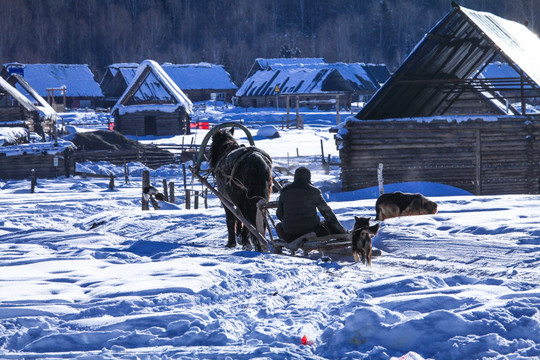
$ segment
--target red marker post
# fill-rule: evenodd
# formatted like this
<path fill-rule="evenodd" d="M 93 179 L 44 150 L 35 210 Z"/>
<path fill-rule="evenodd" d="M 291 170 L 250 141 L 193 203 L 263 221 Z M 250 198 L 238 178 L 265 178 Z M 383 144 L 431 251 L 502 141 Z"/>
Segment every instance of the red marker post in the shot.
<path fill-rule="evenodd" d="M 315 344 L 312 342 L 314 341 L 308 340 L 306 335 L 304 335 L 301 339 L 301 344 L 304 345 L 311 345 Z"/>

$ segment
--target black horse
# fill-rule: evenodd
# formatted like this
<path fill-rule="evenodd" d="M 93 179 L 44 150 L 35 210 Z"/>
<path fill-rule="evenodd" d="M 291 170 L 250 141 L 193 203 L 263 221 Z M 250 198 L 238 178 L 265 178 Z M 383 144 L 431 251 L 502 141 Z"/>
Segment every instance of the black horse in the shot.
<path fill-rule="evenodd" d="M 272 184 L 272 160 L 266 152 L 253 146 L 247 147 L 238 144 L 233 136 L 235 128 L 218 130 L 212 137 L 209 162 L 216 181 L 217 188 L 227 199 L 231 201 L 246 219 L 254 226 L 256 222 L 257 206 L 258 201 L 262 199 L 269 200 Z M 261 246 L 245 226 L 225 207 L 226 219 L 228 234 L 228 240 L 227 247 L 232 248 L 236 246 L 236 236 L 240 236 L 242 245 L 247 248 L 251 239 L 257 251 L 262 251 Z"/>

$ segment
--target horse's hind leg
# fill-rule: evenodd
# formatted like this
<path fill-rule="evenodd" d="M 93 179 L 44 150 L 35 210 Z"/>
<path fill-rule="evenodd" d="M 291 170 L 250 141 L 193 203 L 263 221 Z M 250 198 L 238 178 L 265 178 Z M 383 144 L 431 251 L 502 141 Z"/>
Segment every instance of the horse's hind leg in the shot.
<path fill-rule="evenodd" d="M 237 219 L 236 218 L 235 234 L 235 238 L 237 243 L 239 244 L 243 244 L 242 236 L 243 228 L 244 227 L 241 221 Z"/>
<path fill-rule="evenodd" d="M 243 249 L 247 250 L 251 250 L 252 249 L 252 245 L 250 240 L 251 238 L 251 234 L 249 230 L 246 226 L 243 226 L 242 231 L 241 238 Z"/>
<path fill-rule="evenodd" d="M 235 216 L 227 209 L 225 209 L 226 217 L 226 221 L 228 233 L 228 241 L 226 246 L 229 248 L 234 248 L 236 245 L 236 226 L 237 220 Z"/>

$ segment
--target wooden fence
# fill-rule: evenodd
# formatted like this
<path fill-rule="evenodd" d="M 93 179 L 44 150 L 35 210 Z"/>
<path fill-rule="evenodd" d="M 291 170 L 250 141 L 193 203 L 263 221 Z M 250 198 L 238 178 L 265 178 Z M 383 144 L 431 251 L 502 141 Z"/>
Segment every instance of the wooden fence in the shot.
<path fill-rule="evenodd" d="M 540 194 L 539 182 L 540 172 L 540 117 L 506 117 L 460 121 L 437 120 L 427 121 L 420 118 L 414 120 L 348 121 L 335 137 L 341 160 L 341 175 L 343 190 L 348 191 L 369 187 L 377 186 L 377 170 L 380 163 L 384 166 L 383 174 L 385 183 L 392 183 L 416 181 L 436 182 L 461 188 L 477 195 L 510 194 Z"/>

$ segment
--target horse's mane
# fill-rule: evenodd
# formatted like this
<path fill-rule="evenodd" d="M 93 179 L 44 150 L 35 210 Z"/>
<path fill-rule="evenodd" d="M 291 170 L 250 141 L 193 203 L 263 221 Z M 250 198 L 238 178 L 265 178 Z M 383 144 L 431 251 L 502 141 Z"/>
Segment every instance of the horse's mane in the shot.
<path fill-rule="evenodd" d="M 212 136 L 212 143 L 210 147 L 210 152 L 209 157 L 210 167 L 215 168 L 215 167 L 221 158 L 237 148 L 241 147 L 234 138 L 228 130 L 220 130 Z"/>

